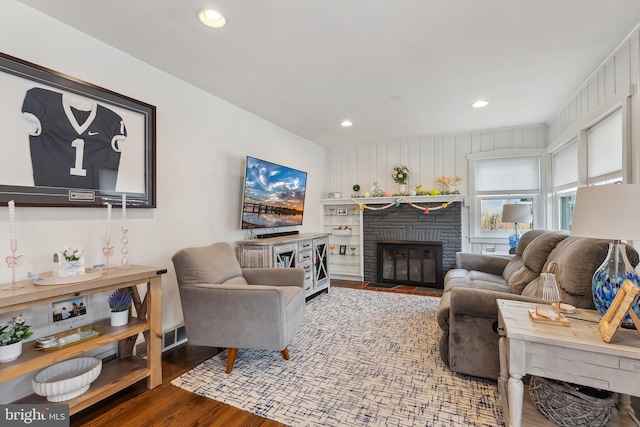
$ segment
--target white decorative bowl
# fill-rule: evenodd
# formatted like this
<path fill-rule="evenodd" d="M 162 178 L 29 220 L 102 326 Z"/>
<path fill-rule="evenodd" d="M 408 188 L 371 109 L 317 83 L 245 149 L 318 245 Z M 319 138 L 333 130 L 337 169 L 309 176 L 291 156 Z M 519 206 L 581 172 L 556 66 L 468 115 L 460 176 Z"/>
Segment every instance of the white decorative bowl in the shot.
<path fill-rule="evenodd" d="M 35 393 L 41 396 L 45 396 L 49 402 L 59 402 L 69 400 L 82 394 L 88 390 L 92 382 L 101 374 L 102 360 L 92 357 L 83 357 L 72 359 L 49 366 L 36 374 L 32 381 L 32 385 Z"/>

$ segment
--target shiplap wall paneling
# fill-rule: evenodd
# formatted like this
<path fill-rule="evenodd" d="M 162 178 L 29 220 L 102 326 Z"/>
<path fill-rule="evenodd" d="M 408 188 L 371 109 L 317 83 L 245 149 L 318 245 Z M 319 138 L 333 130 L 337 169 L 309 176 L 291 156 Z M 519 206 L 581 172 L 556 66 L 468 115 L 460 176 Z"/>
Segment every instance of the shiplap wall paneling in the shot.
<path fill-rule="evenodd" d="M 463 179 L 461 190 L 464 194 L 468 194 L 468 164 L 466 158 L 466 154 L 499 149 L 524 149 L 545 147 L 547 134 L 546 125 L 540 125 L 492 130 L 441 136 L 427 136 L 408 140 L 338 147 L 330 149 L 329 180 L 330 187 L 327 191 L 340 191 L 343 197 L 349 197 L 352 193 L 352 188 L 355 183 L 360 184 L 362 193 L 369 191 L 375 181 L 383 189 L 396 193 L 399 188 L 390 175 L 395 165 L 406 164 L 413 172 L 409 180 L 407 190 L 412 191 L 418 183 L 430 189 L 435 187 L 435 180 L 442 176 L 459 176 Z"/>
<path fill-rule="evenodd" d="M 589 78 L 566 103 L 562 110 L 548 122 L 548 139 L 551 145 L 561 143 L 560 138 L 570 139 L 572 135 L 567 135 L 566 132 L 570 130 L 574 133 L 575 126 L 585 128 L 591 125 L 590 121 L 611 106 L 613 102 L 627 96 L 630 84 L 638 83 L 639 56 L 640 52 L 639 41 L 640 33 L 636 31 L 622 42 L 618 48 Z"/>

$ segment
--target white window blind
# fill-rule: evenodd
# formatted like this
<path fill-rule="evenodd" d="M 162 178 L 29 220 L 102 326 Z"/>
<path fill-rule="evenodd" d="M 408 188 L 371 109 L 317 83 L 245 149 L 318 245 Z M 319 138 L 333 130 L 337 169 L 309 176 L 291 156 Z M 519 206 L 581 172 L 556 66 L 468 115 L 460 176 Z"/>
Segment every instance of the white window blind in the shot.
<path fill-rule="evenodd" d="M 570 185 L 577 185 L 578 181 L 578 157 L 577 142 L 575 141 L 566 147 L 552 155 L 552 169 L 553 187 L 558 188 Z"/>
<path fill-rule="evenodd" d="M 595 125 L 587 131 L 587 164 L 588 178 L 591 179 L 622 171 L 622 110 L 620 109 Z"/>
<path fill-rule="evenodd" d="M 475 188 L 477 192 L 506 191 L 538 191 L 540 186 L 539 171 L 539 158 L 535 157 L 521 157 L 519 158 L 512 158 L 477 160 L 475 166 Z"/>

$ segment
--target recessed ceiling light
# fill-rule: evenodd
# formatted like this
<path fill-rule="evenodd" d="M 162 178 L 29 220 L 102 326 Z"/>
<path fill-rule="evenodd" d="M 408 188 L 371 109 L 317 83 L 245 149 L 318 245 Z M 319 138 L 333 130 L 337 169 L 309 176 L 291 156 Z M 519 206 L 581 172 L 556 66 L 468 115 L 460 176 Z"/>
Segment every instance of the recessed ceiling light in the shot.
<path fill-rule="evenodd" d="M 197 16 L 200 21 L 205 25 L 212 28 L 223 28 L 226 24 L 226 19 L 218 12 L 212 9 L 202 9 L 197 12 Z"/>
<path fill-rule="evenodd" d="M 402 100 L 404 99 L 404 95 L 393 95 L 389 97 L 391 98 L 389 99 L 396 101 Z"/>
<path fill-rule="evenodd" d="M 487 106 L 489 102 L 485 100 L 478 100 L 472 104 L 472 107 L 477 108 L 481 108 Z"/>
<path fill-rule="evenodd" d="M 339 124 L 344 127 L 349 127 L 353 125 L 354 124 L 350 121 L 348 120 L 344 120 Z"/>

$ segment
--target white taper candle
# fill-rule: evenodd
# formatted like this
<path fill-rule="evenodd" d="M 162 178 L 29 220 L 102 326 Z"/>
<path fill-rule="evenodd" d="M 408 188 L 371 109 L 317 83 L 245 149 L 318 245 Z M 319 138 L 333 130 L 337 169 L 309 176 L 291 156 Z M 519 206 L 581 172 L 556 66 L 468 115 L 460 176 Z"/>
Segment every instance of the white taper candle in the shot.
<path fill-rule="evenodd" d="M 122 225 L 125 226 L 126 224 L 126 193 L 123 193 L 122 200 Z"/>
<path fill-rule="evenodd" d="M 112 210 L 112 206 L 111 204 L 107 204 L 107 227 L 106 229 L 107 239 L 109 238 L 111 229 L 111 222 Z"/>
<path fill-rule="evenodd" d="M 10 237 L 11 241 L 16 239 L 15 217 L 15 202 L 12 200 L 8 202 L 9 211 L 10 233 Z"/>

